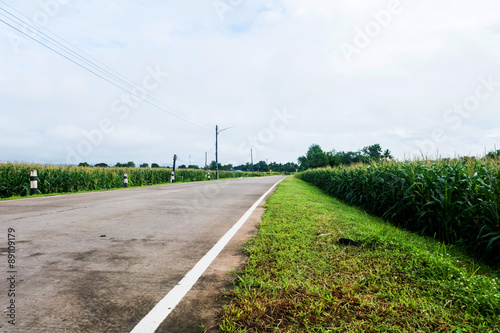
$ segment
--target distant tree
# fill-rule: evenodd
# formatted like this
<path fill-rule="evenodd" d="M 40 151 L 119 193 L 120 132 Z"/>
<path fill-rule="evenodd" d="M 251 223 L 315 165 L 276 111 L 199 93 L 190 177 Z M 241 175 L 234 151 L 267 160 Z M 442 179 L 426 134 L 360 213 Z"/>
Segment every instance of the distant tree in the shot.
<path fill-rule="evenodd" d="M 246 162 L 248 163 L 234 166 L 234 170 L 246 171 L 250 171 L 251 170 L 251 166 L 250 163 Z"/>
<path fill-rule="evenodd" d="M 373 145 L 367 146 L 361 149 L 361 152 L 363 156 L 368 157 L 370 161 L 373 161 L 378 162 L 382 156 L 382 149 L 380 145 L 381 144 L 375 144 Z"/>
<path fill-rule="evenodd" d="M 486 155 L 487 158 L 495 159 L 500 157 L 500 148 L 499 150 L 493 151 L 488 152 Z"/>
<path fill-rule="evenodd" d="M 186 165 L 182 164 L 183 165 L 178 166 L 178 169 L 186 169 L 187 168 Z"/>
<path fill-rule="evenodd" d="M 140 163 L 140 168 L 149 168 L 149 164 L 147 163 L 142 163 L 141 165 Z"/>
<path fill-rule="evenodd" d="M 97 163 L 99 164 L 95 164 L 94 167 L 105 167 L 105 168 L 109 167 L 109 165 L 105 163 Z"/>
<path fill-rule="evenodd" d="M 299 167 L 298 164 L 292 162 L 288 162 L 283 165 L 283 169 L 279 171 L 290 172 L 295 172 L 297 171 Z"/>
<path fill-rule="evenodd" d="M 209 169 L 212 170 L 214 170 L 215 172 L 216 168 L 216 163 L 215 161 L 211 161 L 210 166 L 209 164 Z M 222 166 L 219 162 L 218 164 L 218 169 L 221 170 L 222 170 Z"/>
<path fill-rule="evenodd" d="M 328 155 L 323 151 L 319 145 L 313 143 L 309 148 L 305 156 L 298 157 L 298 161 L 302 170 L 322 167 L 329 165 Z"/>
<path fill-rule="evenodd" d="M 358 152 L 347 151 L 349 152 L 340 151 L 335 155 L 339 157 L 341 165 L 348 165 L 361 162 L 361 154 Z"/>
<path fill-rule="evenodd" d="M 264 161 L 258 163 L 253 165 L 253 171 L 263 171 L 260 169 L 271 170 L 274 172 L 295 172 L 299 168 L 298 164 L 292 162 L 288 162 L 284 164 L 275 162 L 268 163 Z M 248 162 L 245 164 L 237 165 L 233 167 L 233 170 L 246 171 L 252 171 L 252 165 Z"/>
<path fill-rule="evenodd" d="M 86 162 L 82 162 L 77 165 L 80 167 L 89 167 L 90 165 Z"/>
<path fill-rule="evenodd" d="M 151 168 L 160 168 L 159 164 L 155 163 L 152 163 L 151 166 Z"/>
<path fill-rule="evenodd" d="M 233 170 L 233 166 L 232 164 L 229 164 L 225 165 L 221 165 L 219 168 L 219 170 L 229 171 Z"/>
<path fill-rule="evenodd" d="M 383 154 L 383 158 L 386 160 L 390 160 L 394 158 L 393 157 L 389 149 L 386 149 Z"/>
<path fill-rule="evenodd" d="M 305 156 L 299 156 L 298 161 L 300 166 L 300 170 L 303 170 L 325 166 L 329 165 L 333 167 L 341 165 L 349 165 L 355 163 L 364 163 L 379 162 L 382 158 L 386 160 L 393 159 L 391 153 L 387 148 L 383 154 L 380 144 L 376 144 L 367 146 L 356 152 L 350 151 L 341 151 L 337 152 L 333 150 L 329 152 L 323 152 L 320 146 L 314 143 L 309 149 Z"/>
<path fill-rule="evenodd" d="M 269 171 L 269 167 L 265 161 L 259 161 L 258 163 L 254 164 L 254 171 L 265 172 Z"/>
<path fill-rule="evenodd" d="M 272 162 L 268 164 L 269 170 L 271 170 L 274 172 L 283 172 L 285 173 L 296 172 L 296 170 L 300 167 L 295 163 L 288 162 L 284 164 L 280 163 Z"/>
<path fill-rule="evenodd" d="M 123 163 L 117 162 L 115 165 L 115 167 L 133 168 L 137 167 L 136 166 L 134 162 L 132 161 L 127 162 L 129 163 Z"/>
<path fill-rule="evenodd" d="M 188 167 L 186 168 L 191 169 L 200 169 L 198 165 L 188 165 Z"/>
<path fill-rule="evenodd" d="M 333 167 L 338 166 L 341 164 L 341 160 L 339 156 L 336 154 L 335 150 L 330 151 L 332 152 L 328 152 L 326 153 L 328 160 L 328 162 L 329 166 Z"/>

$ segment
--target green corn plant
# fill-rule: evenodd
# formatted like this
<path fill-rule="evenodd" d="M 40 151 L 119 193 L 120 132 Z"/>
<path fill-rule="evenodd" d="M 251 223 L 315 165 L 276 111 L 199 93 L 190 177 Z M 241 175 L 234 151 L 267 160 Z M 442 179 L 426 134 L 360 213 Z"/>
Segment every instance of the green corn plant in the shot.
<path fill-rule="evenodd" d="M 450 160 L 401 162 L 321 169 L 310 170 L 301 174 L 300 178 L 321 188 L 331 195 L 337 197 L 349 204 L 358 206 L 375 215 L 380 216 L 398 226 L 451 243 L 459 244 L 492 260 L 500 260 L 500 166 L 498 161 L 462 160 Z"/>
<path fill-rule="evenodd" d="M 30 192 L 30 180 L 29 175 L 30 171 L 36 169 L 38 173 L 38 189 L 41 194 L 62 193 L 68 193 L 82 191 L 103 190 L 123 187 L 123 174 L 127 173 L 130 186 L 145 186 L 169 183 L 172 170 L 167 168 L 154 169 L 144 168 L 108 168 L 64 166 L 52 166 L 16 163 L 0 164 L 0 198 L 8 198 L 14 196 L 28 196 Z M 199 181 L 205 181 L 205 170 L 177 169 L 176 174 L 176 182 Z M 219 171 L 219 179 L 230 178 L 261 176 L 265 173 L 249 172 Z M 212 180 L 216 177 L 212 171 Z"/>

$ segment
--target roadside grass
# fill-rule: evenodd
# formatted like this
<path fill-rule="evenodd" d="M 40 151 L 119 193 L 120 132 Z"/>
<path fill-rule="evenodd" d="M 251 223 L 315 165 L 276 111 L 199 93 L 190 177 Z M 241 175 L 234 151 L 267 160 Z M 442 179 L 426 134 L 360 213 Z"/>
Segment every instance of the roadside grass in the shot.
<path fill-rule="evenodd" d="M 258 236 L 246 244 L 245 249 L 250 258 L 242 272 L 236 274 L 234 291 L 224 294 L 231 299 L 219 316 L 218 327 L 221 332 L 500 332 L 500 273 L 492 268 L 477 263 L 458 248 L 445 245 L 430 238 L 425 238 L 395 227 L 356 208 L 350 207 L 327 195 L 321 190 L 294 177 L 289 177 L 283 181 L 267 202 Z M 362 246 L 339 245 L 338 238 L 347 238 L 363 242 Z"/>

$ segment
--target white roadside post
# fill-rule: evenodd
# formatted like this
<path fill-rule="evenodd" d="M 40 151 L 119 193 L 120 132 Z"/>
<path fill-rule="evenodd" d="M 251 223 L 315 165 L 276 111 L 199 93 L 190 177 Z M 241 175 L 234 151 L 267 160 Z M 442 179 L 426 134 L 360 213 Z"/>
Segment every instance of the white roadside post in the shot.
<path fill-rule="evenodd" d="M 30 185 L 31 189 L 30 194 L 33 195 L 38 194 L 38 183 L 37 170 L 31 170 L 30 173 Z"/>
<path fill-rule="evenodd" d="M 124 187 L 128 187 L 128 176 L 125 172 L 124 177 Z"/>

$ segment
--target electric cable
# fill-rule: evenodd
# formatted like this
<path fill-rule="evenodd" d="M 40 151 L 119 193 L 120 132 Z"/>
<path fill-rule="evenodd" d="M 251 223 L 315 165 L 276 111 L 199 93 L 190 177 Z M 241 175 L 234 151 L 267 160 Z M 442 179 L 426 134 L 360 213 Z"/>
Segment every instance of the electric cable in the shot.
<path fill-rule="evenodd" d="M 160 110 L 165 112 L 177 118 L 197 126 L 208 130 L 209 128 L 198 121 L 191 115 L 157 98 L 149 92 L 145 92 L 146 98 L 133 91 L 137 89 L 132 80 L 129 79 L 105 65 L 100 63 L 112 71 L 104 69 L 76 51 L 72 50 L 58 41 L 44 33 L 32 25 L 13 14 L 5 9 L 0 7 L 0 9 L 16 19 L 18 22 L 2 13 L 0 15 L 14 23 L 11 24 L 0 18 L 0 21 L 18 32 L 61 56 L 69 61 L 120 89 L 130 94 Z M 29 34 L 14 25 L 20 25 L 19 21 L 33 31 L 37 37 L 42 39 L 42 41 L 29 35 Z M 88 56 L 87 54 L 57 35 L 44 28 L 48 32 L 61 39 L 68 44 Z M 27 18 L 24 14 L 21 13 L 11 6 L 2 1 L 0 1 L 20 14 Z M 121 86 L 122 84 L 132 89 L 130 91 Z M 147 97 L 157 102 L 151 102 Z M 118 81 L 121 85 L 117 83 L 112 81 Z M 79 60 L 71 59 L 75 57 Z M 88 68 L 89 65 L 94 68 Z M 167 108 L 173 111 L 166 110 Z M 60 51 L 56 50 L 57 47 Z"/>

